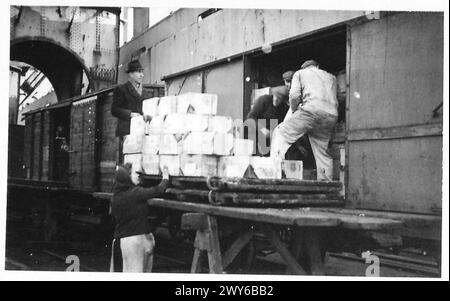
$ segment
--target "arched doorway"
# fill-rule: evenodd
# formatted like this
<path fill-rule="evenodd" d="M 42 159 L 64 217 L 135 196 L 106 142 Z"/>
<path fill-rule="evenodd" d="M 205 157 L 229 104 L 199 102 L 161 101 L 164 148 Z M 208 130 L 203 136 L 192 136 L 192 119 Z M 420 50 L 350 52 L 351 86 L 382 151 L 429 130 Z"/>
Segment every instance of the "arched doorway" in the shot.
<path fill-rule="evenodd" d="M 50 39 L 42 38 L 33 38 L 22 38 L 10 41 L 10 60 L 19 61 L 32 65 L 41 71 L 48 79 L 52 85 L 59 101 L 83 94 L 89 90 L 90 82 L 89 74 L 85 65 L 78 55 L 71 50 Z"/>
<path fill-rule="evenodd" d="M 89 91 L 91 82 L 85 65 L 81 58 L 73 51 L 50 39 L 39 37 L 23 37 L 23 38 L 12 40 L 10 44 L 10 64 L 13 62 L 21 62 L 30 65 L 44 75 L 53 87 L 58 102 L 84 94 Z M 68 149 L 70 145 L 70 129 L 71 111 L 70 106 L 65 105 L 50 110 L 46 113 L 45 117 L 41 122 L 46 125 L 44 130 L 48 136 L 46 145 L 41 148 L 46 149 L 46 156 L 53 158 L 49 166 L 50 174 L 52 180 L 61 181 L 66 180 L 69 163 Z M 33 109 L 38 109 L 43 106 L 45 106 L 45 102 L 40 103 Z M 30 127 L 36 130 L 39 129 L 34 124 Z M 33 118 L 31 122 L 36 122 Z"/>

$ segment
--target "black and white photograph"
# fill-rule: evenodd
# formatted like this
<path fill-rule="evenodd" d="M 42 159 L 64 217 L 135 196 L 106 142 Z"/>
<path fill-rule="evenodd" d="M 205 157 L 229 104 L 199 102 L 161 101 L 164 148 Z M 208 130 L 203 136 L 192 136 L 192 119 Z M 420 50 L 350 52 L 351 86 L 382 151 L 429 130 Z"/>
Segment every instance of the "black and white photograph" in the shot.
<path fill-rule="evenodd" d="M 154 280 L 159 279 L 221 280 L 260 279 L 294 280 L 391 279 L 448 279 L 448 131 L 448 3 L 438 0 L 414 6 L 402 1 L 391 8 L 379 0 L 366 7 L 355 2 L 314 7 L 314 3 L 290 1 L 233 4 L 222 1 L 199 2 L 163 1 L 116 1 L 11 2 L 2 6 L 2 40 L 10 39 L 2 52 L 2 92 L 9 94 L 9 107 L 4 106 L 2 121 L 1 231 L 2 279 L 31 278 L 37 272 L 65 272 L 44 274 L 38 278 L 79 279 L 105 278 Z M 227 295 L 270 294 L 271 286 L 219 288 Z M 209 294 L 183 285 L 174 295 Z"/>

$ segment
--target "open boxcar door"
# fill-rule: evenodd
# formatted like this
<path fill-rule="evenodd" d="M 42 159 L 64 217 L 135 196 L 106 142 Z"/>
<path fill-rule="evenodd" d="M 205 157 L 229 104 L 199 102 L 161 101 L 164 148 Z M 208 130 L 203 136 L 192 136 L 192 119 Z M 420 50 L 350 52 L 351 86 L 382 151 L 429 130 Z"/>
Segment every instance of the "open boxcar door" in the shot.
<path fill-rule="evenodd" d="M 442 207 L 442 116 L 443 86 L 443 13 L 418 12 L 388 14 L 377 19 L 360 23 L 350 24 L 348 29 L 350 63 L 347 70 L 349 77 L 347 129 L 348 149 L 348 175 L 347 198 L 351 206 L 360 208 L 431 214 L 439 214 Z"/>

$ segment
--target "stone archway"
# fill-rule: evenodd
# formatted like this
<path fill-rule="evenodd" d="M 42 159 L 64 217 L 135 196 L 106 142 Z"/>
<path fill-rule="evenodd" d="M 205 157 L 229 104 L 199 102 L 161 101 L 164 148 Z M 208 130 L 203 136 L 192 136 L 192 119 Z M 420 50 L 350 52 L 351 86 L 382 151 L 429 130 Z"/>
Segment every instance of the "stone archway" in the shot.
<path fill-rule="evenodd" d="M 10 46 L 10 60 L 20 61 L 32 65 L 41 71 L 48 79 L 55 90 L 56 95 L 59 101 L 80 95 L 83 87 L 83 73 L 91 84 L 92 81 L 89 77 L 89 73 L 84 63 L 77 54 L 56 42 L 50 39 L 30 37 L 16 39 L 11 41 Z"/>

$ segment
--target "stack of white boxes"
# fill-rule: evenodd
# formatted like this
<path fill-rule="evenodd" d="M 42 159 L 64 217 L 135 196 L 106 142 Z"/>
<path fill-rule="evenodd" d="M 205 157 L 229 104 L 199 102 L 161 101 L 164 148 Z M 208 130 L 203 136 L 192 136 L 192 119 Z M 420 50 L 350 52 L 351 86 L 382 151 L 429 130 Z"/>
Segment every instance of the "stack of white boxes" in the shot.
<path fill-rule="evenodd" d="M 139 180 L 137 172 L 142 172 L 142 146 L 144 139 L 145 135 L 145 131 L 146 125 L 142 116 L 131 118 L 130 125 L 130 134 L 124 137 L 123 149 L 124 157 L 124 163 L 130 163 L 132 166 L 132 179 L 133 183 L 138 184 L 138 180 Z"/>
<path fill-rule="evenodd" d="M 170 96 L 148 99 L 143 101 L 143 114 L 152 116 L 152 121 L 146 124 L 142 117 L 132 118 L 131 122 L 130 135 L 126 137 L 124 145 L 124 163 L 131 162 L 135 172 L 143 172 L 149 175 L 160 175 L 163 168 L 167 167 L 171 176 L 198 176 L 243 177 L 247 169 L 251 164 L 258 178 L 281 178 L 284 166 L 295 166 L 292 164 L 282 163 L 270 158 L 252 157 L 254 144 L 252 140 L 234 138 L 233 132 L 233 121 L 230 117 L 222 116 L 216 116 L 217 110 L 217 94 L 186 93 L 178 96 Z M 290 170 L 289 175 L 294 178 L 301 179 L 302 170 L 297 161 L 290 162 L 297 162 L 297 170 Z M 134 178 L 137 182 L 137 173 Z"/>

